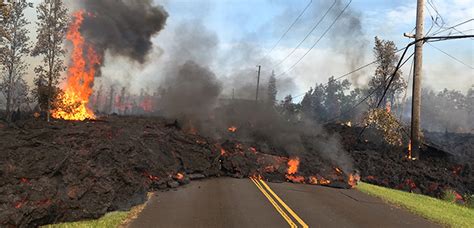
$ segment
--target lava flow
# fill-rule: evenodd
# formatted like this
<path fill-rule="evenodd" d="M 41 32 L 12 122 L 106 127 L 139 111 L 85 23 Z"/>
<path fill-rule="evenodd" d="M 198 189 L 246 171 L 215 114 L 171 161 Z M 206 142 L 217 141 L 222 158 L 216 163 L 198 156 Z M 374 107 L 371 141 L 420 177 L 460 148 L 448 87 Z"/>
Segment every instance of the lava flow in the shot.
<path fill-rule="evenodd" d="M 303 183 L 305 182 L 305 178 L 302 176 L 295 175 L 298 171 L 298 169 L 300 161 L 298 157 L 294 158 L 292 158 L 288 160 L 288 167 L 286 177 L 289 180 L 296 183 Z"/>
<path fill-rule="evenodd" d="M 88 107 L 89 99 L 93 91 L 92 88 L 97 67 L 101 61 L 99 56 L 94 49 L 92 45 L 87 42 L 81 33 L 80 29 L 84 19 L 85 12 L 81 10 L 73 13 L 73 21 L 69 28 L 66 37 L 73 45 L 71 56 L 71 61 L 68 70 L 67 81 L 63 92 L 58 96 L 54 110 L 52 110 L 52 116 L 57 119 L 72 120 L 77 120 L 94 119 L 95 117 L 93 111 Z"/>

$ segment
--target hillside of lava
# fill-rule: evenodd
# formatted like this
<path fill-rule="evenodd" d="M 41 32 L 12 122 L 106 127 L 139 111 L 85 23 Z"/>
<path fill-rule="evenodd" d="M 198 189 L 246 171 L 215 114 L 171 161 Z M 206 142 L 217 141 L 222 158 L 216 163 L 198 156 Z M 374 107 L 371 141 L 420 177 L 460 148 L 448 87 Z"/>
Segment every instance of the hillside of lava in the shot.
<path fill-rule="evenodd" d="M 272 145 L 264 147 L 255 141 L 243 142 L 231 136 L 241 130 L 231 125 L 224 130 L 229 137 L 214 139 L 200 136 L 198 132 L 181 129 L 179 121 L 148 117 L 128 117 L 110 116 L 82 122 L 56 120 L 50 123 L 37 119 L 22 120 L 12 127 L 0 121 L 0 227 L 28 227 L 61 222 L 97 218 L 110 211 L 126 210 L 145 201 L 147 192 L 175 188 L 194 180 L 212 177 L 227 176 L 238 178 L 256 177 L 275 182 L 287 181 L 302 184 L 314 184 L 347 189 L 355 187 L 359 178 L 363 181 L 383 186 L 440 197 L 447 188 L 455 190 L 459 195 L 472 194 L 474 187 L 472 160 L 461 158 L 455 154 L 450 154 L 434 147 L 426 146 L 420 160 L 416 162 L 406 159 L 406 148 L 387 146 L 376 133 L 367 132 L 362 139 L 358 139 L 359 128 L 338 124 L 325 125 L 327 131 L 340 136 L 344 148 L 354 162 L 352 170 L 344 170 L 316 151 L 296 156 L 274 150 Z M 326 140 L 321 136 L 306 137 L 308 148 L 313 141 Z M 464 146 L 472 148 L 472 143 Z"/>

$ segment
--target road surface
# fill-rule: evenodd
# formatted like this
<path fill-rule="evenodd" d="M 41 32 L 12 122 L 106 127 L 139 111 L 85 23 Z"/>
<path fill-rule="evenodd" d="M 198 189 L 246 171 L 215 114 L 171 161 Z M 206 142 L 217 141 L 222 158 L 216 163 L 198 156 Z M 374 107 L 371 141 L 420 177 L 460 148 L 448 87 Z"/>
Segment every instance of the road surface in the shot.
<path fill-rule="evenodd" d="M 129 227 L 136 228 L 161 227 L 263 227 L 392 227 L 438 227 L 437 225 L 401 209 L 389 205 L 376 198 L 367 195 L 355 190 L 337 189 L 319 186 L 285 183 L 267 183 L 259 180 L 249 179 L 218 178 L 201 181 L 195 181 L 186 186 L 166 192 L 158 192 L 149 202 L 138 218 L 131 223 Z"/>

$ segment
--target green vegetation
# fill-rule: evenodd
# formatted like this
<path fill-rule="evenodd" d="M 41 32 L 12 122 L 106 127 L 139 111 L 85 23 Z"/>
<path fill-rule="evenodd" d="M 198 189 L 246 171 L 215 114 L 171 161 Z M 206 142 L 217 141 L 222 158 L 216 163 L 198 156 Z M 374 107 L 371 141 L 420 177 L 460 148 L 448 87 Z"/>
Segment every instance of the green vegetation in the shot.
<path fill-rule="evenodd" d="M 121 223 L 122 225 L 123 221 L 127 219 L 129 212 L 111 212 L 96 220 L 91 220 L 75 222 L 67 223 L 54 224 L 50 225 L 42 226 L 42 228 L 113 228 L 118 227 Z"/>
<path fill-rule="evenodd" d="M 456 201 L 456 192 L 453 190 L 449 189 L 445 191 L 443 197 L 442 196 L 443 200 L 444 200 L 448 202 L 455 203 Z"/>
<path fill-rule="evenodd" d="M 359 183 L 357 189 L 367 194 L 376 196 L 388 202 L 402 207 L 416 214 L 426 218 L 434 222 L 452 227 L 474 227 L 474 209 L 472 209 L 458 205 L 454 203 L 441 200 L 423 195 L 405 192 L 386 188 L 364 183 Z"/>

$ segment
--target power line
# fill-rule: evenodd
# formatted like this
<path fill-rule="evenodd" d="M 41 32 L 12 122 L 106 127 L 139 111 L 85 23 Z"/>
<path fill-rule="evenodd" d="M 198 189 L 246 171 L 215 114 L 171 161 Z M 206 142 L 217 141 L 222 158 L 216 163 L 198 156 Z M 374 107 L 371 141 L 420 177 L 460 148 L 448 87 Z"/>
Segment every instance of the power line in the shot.
<path fill-rule="evenodd" d="M 454 60 L 461 64 L 462 64 L 471 69 L 474 69 L 474 67 L 471 66 L 467 64 L 455 57 L 446 52 L 439 48 L 435 46 L 430 43 L 427 43 L 431 46 L 439 51 L 443 53 Z"/>
<path fill-rule="evenodd" d="M 400 60 L 391 77 L 389 82 L 382 95 L 382 96 L 377 105 L 377 108 L 381 106 L 380 105 L 384 99 L 385 96 L 395 78 L 396 74 L 401 67 L 415 54 L 414 51 L 402 64 L 401 62 L 403 59 L 409 47 L 408 45 L 404 52 Z"/>
<path fill-rule="evenodd" d="M 335 5 L 337 2 L 338 1 L 334 0 L 333 4 L 330 7 L 320 19 L 312 28 L 310 31 L 304 38 L 289 54 L 276 64 L 271 67 L 271 68 L 275 68 L 276 67 L 288 59 L 306 40 L 315 30 L 325 18 L 327 15 Z"/>
<path fill-rule="evenodd" d="M 408 90 L 409 84 L 411 80 L 412 75 L 414 68 L 414 58 L 411 64 L 409 73 L 407 83 L 405 89 L 404 97 L 403 98 L 401 112 L 399 121 L 401 122 L 402 121 L 402 117 L 404 112 L 404 109 L 408 93 Z"/>
<path fill-rule="evenodd" d="M 441 41 L 454 39 L 473 38 L 474 36 L 474 35 L 463 35 L 459 36 L 437 36 L 439 37 L 434 36 L 428 37 L 428 36 L 421 39 L 425 42 L 436 42 Z M 367 67 L 380 61 L 381 60 L 376 60 L 372 62 L 360 67 L 359 68 L 355 70 L 340 76 L 334 79 L 333 81 L 341 79 Z M 394 53 L 397 53 L 401 51 L 404 50 L 413 45 L 420 40 L 415 40 L 407 45 L 406 47 L 399 49 Z M 297 95 L 292 97 L 295 98 L 300 97 L 306 94 L 306 92 Z M 327 83 L 332 82 L 331 80 Z"/>
<path fill-rule="evenodd" d="M 359 71 L 368 67 L 380 61 L 381 60 L 375 60 L 358 68 L 354 70 L 337 77 L 332 80 L 329 81 L 323 84 L 324 85 L 326 85 L 330 83 L 331 82 L 339 80 L 348 76 Z M 306 94 L 306 91 L 305 93 L 299 94 L 293 97 L 294 98 L 300 97 Z M 401 48 L 396 51 L 395 54 L 400 52 L 404 50 L 406 48 Z"/>
<path fill-rule="evenodd" d="M 443 30 L 438 31 L 433 33 L 432 35 L 434 36 L 447 31 L 451 29 L 455 29 L 455 28 L 470 22 L 473 21 L 474 21 L 474 18 L 472 18 L 467 20 L 452 26 L 448 27 L 447 27 Z M 459 31 L 458 31 L 456 32 L 463 33 Z"/>
<path fill-rule="evenodd" d="M 273 51 L 279 44 L 282 40 L 287 34 L 294 26 L 299 20 L 309 7 L 312 4 L 313 0 L 310 0 L 310 1 L 303 10 L 294 21 L 283 34 L 276 43 L 267 53 L 262 59 L 266 58 L 269 54 L 273 52 Z"/>
<path fill-rule="evenodd" d="M 329 31 L 339 19 L 349 6 L 351 4 L 352 0 L 350 0 L 344 8 L 335 19 L 331 24 L 320 37 L 310 48 L 301 58 L 297 61 L 286 71 L 282 73 L 277 76 L 278 77 L 287 73 L 294 69 L 299 62 L 307 56 L 307 55 L 319 42 Z"/>
<path fill-rule="evenodd" d="M 385 86 L 382 84 L 381 84 L 375 88 L 365 97 L 359 101 L 359 102 L 349 109 L 348 109 L 337 116 L 325 122 L 325 124 L 329 123 L 352 111 L 367 100 L 368 99 L 377 91 L 383 87 Z M 401 64 L 400 64 L 403 58 L 403 56 L 400 60 L 399 63 L 391 76 L 391 80 L 389 81 L 393 81 L 397 71 L 404 65 L 405 65 L 408 60 L 415 54 L 413 52 L 413 54 L 409 56 L 407 60 Z M 387 88 L 391 85 L 389 84 Z"/>

